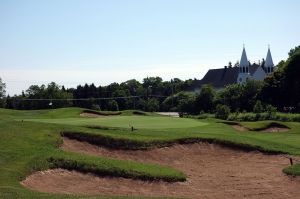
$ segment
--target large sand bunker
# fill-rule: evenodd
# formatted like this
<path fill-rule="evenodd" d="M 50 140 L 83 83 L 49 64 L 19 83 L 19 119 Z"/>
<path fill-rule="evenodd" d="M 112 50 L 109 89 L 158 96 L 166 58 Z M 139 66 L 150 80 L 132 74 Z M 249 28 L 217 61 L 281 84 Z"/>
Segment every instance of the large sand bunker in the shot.
<path fill-rule="evenodd" d="M 267 155 L 257 152 L 247 152 L 238 151 L 212 144 L 202 143 L 183 145 L 175 145 L 171 147 L 160 148 L 144 151 L 135 151 L 111 150 L 86 143 L 64 138 L 63 150 L 92 155 L 97 155 L 122 159 L 153 163 L 170 166 L 184 172 L 188 177 L 186 182 L 169 183 L 165 182 L 149 182 L 120 178 L 109 178 L 97 177 L 93 175 L 59 169 L 42 172 L 38 172 L 25 179 L 22 184 L 30 189 L 43 192 L 92 195 L 118 195 L 141 196 L 166 196 L 196 198 L 259 198 L 290 198 L 292 199 L 300 197 L 300 179 L 286 176 L 281 169 L 289 165 L 289 161 L 285 158 L 279 155 Z"/>

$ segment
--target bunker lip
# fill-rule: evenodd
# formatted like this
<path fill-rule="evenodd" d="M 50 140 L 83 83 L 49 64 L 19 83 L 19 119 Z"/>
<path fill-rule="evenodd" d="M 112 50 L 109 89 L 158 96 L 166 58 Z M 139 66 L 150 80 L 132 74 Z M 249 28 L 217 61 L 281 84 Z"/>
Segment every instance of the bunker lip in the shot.
<path fill-rule="evenodd" d="M 277 122 L 272 122 L 265 127 L 259 128 L 248 128 L 244 126 L 237 122 L 221 122 L 228 125 L 229 125 L 233 128 L 238 131 L 247 131 L 264 132 L 268 133 L 281 132 L 285 132 L 289 130 L 290 128 L 282 124 L 276 123 Z"/>
<path fill-rule="evenodd" d="M 287 176 L 280 170 L 290 164 L 287 159 L 278 155 L 267 155 L 257 152 L 251 152 L 247 153 L 240 151 L 234 150 L 214 144 L 200 143 L 185 145 L 176 144 L 170 147 L 158 148 L 147 150 L 119 150 L 109 149 L 70 139 L 64 137 L 64 143 L 61 148 L 66 151 L 79 153 L 88 155 L 103 156 L 112 158 L 159 164 L 172 167 L 185 173 L 188 177 L 187 182 L 177 182 L 173 183 L 161 182 L 146 182 L 138 180 L 119 178 L 99 177 L 89 174 L 84 174 L 73 171 L 68 171 L 59 169 L 45 172 L 38 172 L 28 177 L 21 182 L 23 186 L 40 192 L 73 194 L 80 195 L 116 195 L 139 196 L 160 196 L 198 198 L 223 198 L 227 199 L 232 198 L 296 198 L 300 193 L 300 179 Z"/>
<path fill-rule="evenodd" d="M 81 117 L 89 117 L 94 118 L 101 117 L 114 116 L 119 115 L 122 113 L 120 112 L 100 112 L 92 110 L 83 110 L 80 114 Z"/>
<path fill-rule="evenodd" d="M 95 118 L 107 117 L 107 116 L 99 114 L 91 113 L 82 112 L 81 114 L 80 112 L 80 116 L 82 117 Z"/>
<path fill-rule="evenodd" d="M 286 154 L 283 151 L 269 150 L 260 146 L 253 145 L 242 143 L 238 143 L 231 141 L 227 140 L 223 140 L 212 138 L 190 137 L 164 141 L 159 140 L 149 141 L 143 141 L 135 140 L 120 138 L 116 138 L 99 134 L 92 134 L 84 132 L 77 132 L 65 131 L 61 132 L 61 136 L 70 139 L 76 140 L 82 142 L 86 142 L 98 146 L 116 150 L 149 150 L 153 149 L 158 148 L 170 147 L 177 144 L 184 145 L 192 144 L 197 143 L 206 143 L 215 144 L 236 150 L 243 151 L 259 151 L 263 153 L 270 154 Z"/>

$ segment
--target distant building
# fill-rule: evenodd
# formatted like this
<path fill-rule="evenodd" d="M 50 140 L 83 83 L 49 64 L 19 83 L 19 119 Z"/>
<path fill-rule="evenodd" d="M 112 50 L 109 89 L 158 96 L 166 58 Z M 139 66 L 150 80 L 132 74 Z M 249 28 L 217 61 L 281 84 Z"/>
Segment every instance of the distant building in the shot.
<path fill-rule="evenodd" d="M 216 88 L 220 88 L 224 87 L 229 84 L 238 83 L 244 83 L 247 79 L 262 80 L 269 74 L 273 72 L 274 66 L 270 49 L 269 47 L 268 50 L 265 62 L 261 64 L 255 64 L 255 63 L 251 65 L 247 58 L 246 51 L 244 47 L 242 53 L 240 62 L 238 66 L 232 67 L 225 66 L 224 68 L 216 69 L 210 69 L 203 78 L 203 79 L 195 82 L 193 86 L 192 86 L 194 90 L 200 87 L 205 84 L 209 84 Z"/>

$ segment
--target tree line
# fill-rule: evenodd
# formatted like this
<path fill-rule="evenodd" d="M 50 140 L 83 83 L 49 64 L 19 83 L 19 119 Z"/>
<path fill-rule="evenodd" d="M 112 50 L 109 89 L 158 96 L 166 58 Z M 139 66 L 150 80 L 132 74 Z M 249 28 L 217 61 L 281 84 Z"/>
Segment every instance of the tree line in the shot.
<path fill-rule="evenodd" d="M 170 81 L 164 81 L 159 77 L 148 77 L 143 79 L 142 83 L 134 79 L 121 83 L 113 83 L 106 86 L 96 86 L 92 84 L 79 85 L 75 88 L 66 89 L 64 86 L 60 86 L 53 82 L 47 85 L 32 85 L 20 95 L 2 97 L 2 107 L 13 109 L 19 109 L 23 110 L 28 109 L 41 109 L 58 108 L 74 106 L 79 107 L 98 110 L 110 110 L 114 111 L 119 110 L 134 109 L 138 109 L 146 111 L 157 111 L 162 110 L 161 106 L 166 97 L 170 96 L 181 91 L 187 90 L 195 80 L 190 79 L 183 81 L 177 78 L 175 78 Z"/>
<path fill-rule="evenodd" d="M 183 81 L 177 78 L 168 81 L 164 81 L 159 77 L 149 77 L 145 78 L 140 82 L 134 79 L 121 83 L 115 83 L 105 86 L 96 86 L 93 84 L 80 85 L 75 88 L 66 89 L 64 86 L 60 86 L 53 82 L 47 85 L 33 85 L 20 95 L 10 96 L 5 96 L 5 84 L 0 80 L 0 106 L 5 108 L 16 109 L 44 109 L 66 107 L 74 106 L 98 110 L 115 110 L 137 109 L 145 111 L 176 111 L 187 114 L 214 113 L 219 109 L 223 112 L 227 110 L 234 112 L 258 112 L 266 110 L 275 109 L 285 112 L 300 112 L 300 46 L 290 50 L 288 60 L 282 61 L 276 66 L 276 70 L 263 81 L 248 80 L 243 84 L 231 84 L 222 89 L 215 89 L 209 85 L 202 85 L 199 91 L 188 91 L 191 86 L 196 80 L 191 79 Z"/>

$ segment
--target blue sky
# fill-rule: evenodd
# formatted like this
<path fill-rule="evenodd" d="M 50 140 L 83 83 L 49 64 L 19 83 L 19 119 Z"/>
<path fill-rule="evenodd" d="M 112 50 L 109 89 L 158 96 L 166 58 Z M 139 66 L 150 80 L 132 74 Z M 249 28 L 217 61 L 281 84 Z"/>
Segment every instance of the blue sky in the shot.
<path fill-rule="evenodd" d="M 140 80 L 147 76 L 160 76 L 167 80 L 176 77 L 183 79 L 194 78 L 202 78 L 208 69 L 222 67 L 230 61 L 235 62 L 240 59 L 243 43 L 245 43 L 248 59 L 253 62 L 266 56 L 268 43 L 270 44 L 274 62 L 278 63 L 281 59 L 286 59 L 288 50 L 300 44 L 300 34 L 299 13 L 300 1 L 296 0 L 263 0 L 242 1 L 238 0 L 219 1 L 215 0 L 206 1 L 196 0 L 43 0 L 0 0 L 0 76 L 7 85 L 8 94 L 17 94 L 32 84 L 46 84 L 52 81 L 71 87 L 81 84 L 93 82 L 97 85 L 104 85 L 114 82 L 119 82 L 134 78 Z"/>

